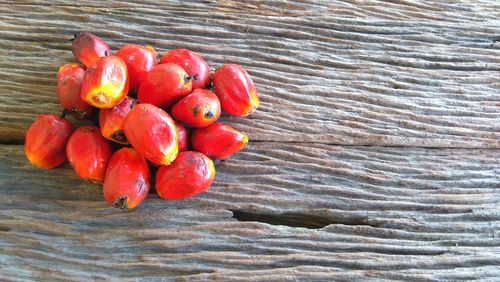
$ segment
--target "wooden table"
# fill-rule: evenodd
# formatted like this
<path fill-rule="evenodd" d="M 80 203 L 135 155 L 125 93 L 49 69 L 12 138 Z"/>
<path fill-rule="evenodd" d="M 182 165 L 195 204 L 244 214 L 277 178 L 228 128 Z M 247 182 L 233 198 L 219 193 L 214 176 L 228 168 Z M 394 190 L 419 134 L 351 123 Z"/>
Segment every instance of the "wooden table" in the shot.
<path fill-rule="evenodd" d="M 113 278 L 136 279 L 256 281 L 285 280 L 375 280 L 398 279 L 419 280 L 500 279 L 500 3 L 496 1 L 374 1 L 224 1 L 89 1 L 11 1 L 0 1 L 0 211 L 0 280 L 97 280 Z M 70 48 L 72 33 L 83 30 L 95 32 L 109 43 L 113 52 L 125 43 L 152 44 L 162 53 L 176 47 L 190 48 L 202 54 L 213 68 L 227 62 L 242 64 L 252 76 L 261 95 L 262 105 L 250 118 L 223 117 L 224 121 L 246 132 L 251 140 L 248 148 L 217 166 L 216 182 L 209 191 L 185 201 L 162 201 L 154 194 L 135 211 L 125 212 L 108 207 L 103 201 L 101 187 L 79 180 L 68 166 L 48 171 L 36 170 L 25 160 L 22 143 L 26 128 L 39 113 L 60 113 L 55 91 L 57 67 L 73 59 Z"/>

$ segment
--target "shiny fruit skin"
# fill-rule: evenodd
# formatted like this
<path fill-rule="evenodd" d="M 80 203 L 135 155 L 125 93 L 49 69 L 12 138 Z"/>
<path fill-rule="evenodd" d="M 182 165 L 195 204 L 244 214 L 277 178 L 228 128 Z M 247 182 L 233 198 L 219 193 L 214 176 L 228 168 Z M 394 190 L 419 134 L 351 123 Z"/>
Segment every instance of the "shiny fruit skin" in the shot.
<path fill-rule="evenodd" d="M 241 66 L 234 64 L 225 64 L 215 71 L 213 78 L 213 85 L 215 94 L 218 96 L 223 111 L 231 115 L 238 116 L 247 116 L 254 112 L 260 104 L 259 97 L 252 80 L 246 71 Z"/>
<path fill-rule="evenodd" d="M 75 128 L 71 123 L 65 119 L 55 115 L 50 115 L 40 114 L 28 129 L 25 138 L 25 155 L 32 165 L 45 169 L 50 169 L 60 165 L 66 161 L 66 144 Z"/>
<path fill-rule="evenodd" d="M 111 55 L 110 56 L 104 57 L 98 60 L 88 68 L 85 72 L 82 83 L 81 96 L 82 100 L 83 100 L 91 105 L 101 109 L 106 109 L 114 107 L 122 101 L 129 91 L 129 79 L 127 67 L 121 58 Z"/>
<path fill-rule="evenodd" d="M 172 116 L 178 121 L 191 127 L 198 128 L 206 127 L 217 121 L 221 113 L 221 108 L 219 100 L 213 92 L 203 89 L 196 89 L 190 94 L 182 99 L 172 107 Z"/>
<path fill-rule="evenodd" d="M 180 152 L 175 161 L 170 166 L 161 166 L 158 170 L 156 176 L 156 192 L 161 198 L 171 200 L 178 200 L 193 196 L 202 192 L 209 188 L 213 182 L 215 175 L 215 168 L 211 159 L 201 153 L 192 151 L 187 151 L 183 152 Z"/>
<path fill-rule="evenodd" d="M 146 75 L 157 63 L 157 54 L 153 47 L 149 46 L 145 46 L 145 47 L 133 44 L 125 45 L 117 51 L 116 56 L 120 57 L 124 61 L 127 66 L 130 82 L 130 90 L 137 93 L 140 84 L 143 79 Z"/>
<path fill-rule="evenodd" d="M 191 139 L 191 145 L 193 149 L 206 155 L 214 160 L 220 159 L 224 159 L 243 149 L 248 144 L 248 137 L 243 133 L 227 125 L 219 123 L 215 123 L 205 128 L 196 129 L 192 132 Z"/>
<path fill-rule="evenodd" d="M 124 209 L 133 209 L 147 197 L 150 189 L 150 172 L 147 162 L 135 149 L 124 147 L 115 152 L 110 159 L 106 172 L 103 188 L 103 192 L 106 202 L 114 207 Z"/>
<path fill-rule="evenodd" d="M 129 144 L 127 140 L 123 131 L 123 123 L 127 115 L 136 102 L 136 100 L 132 98 L 127 96 L 122 102 L 113 108 L 109 109 L 100 109 L 99 114 L 99 122 L 101 133 L 106 139 L 122 144 Z"/>
<path fill-rule="evenodd" d="M 168 63 L 172 63 L 180 66 L 186 71 L 189 76 L 197 76 L 197 79 L 193 83 L 193 90 L 200 88 L 205 88 L 210 81 L 211 74 L 210 73 L 210 68 L 208 64 L 201 56 L 194 52 L 190 50 L 186 49 L 174 49 L 164 54 L 160 61 L 160 64 Z"/>
<path fill-rule="evenodd" d="M 168 63 L 170 64 L 160 64 L 156 66 L 150 71 L 148 73 L 139 86 L 138 99 L 141 103 L 148 103 L 162 108 L 166 108 L 171 106 L 191 92 L 192 88 L 192 82 L 183 68 L 177 65 Z"/>
<path fill-rule="evenodd" d="M 172 118 L 163 110 L 151 104 L 138 104 L 131 109 L 123 124 L 123 130 L 129 142 L 137 151 L 140 154 L 155 165 L 167 165 L 174 161 L 178 153 L 178 131 Z"/>
<path fill-rule="evenodd" d="M 57 92 L 61 106 L 65 109 L 69 110 L 70 113 L 77 118 L 85 118 L 90 116 L 93 111 L 93 107 L 81 99 L 80 95 L 83 77 L 85 71 L 83 67 L 78 64 L 66 64 L 61 66 L 58 73 Z"/>
<path fill-rule="evenodd" d="M 88 67 L 98 60 L 98 59 L 107 55 L 107 54 L 111 54 L 109 46 L 101 39 L 97 36 L 91 33 L 87 32 L 82 32 L 76 36 L 73 42 L 72 47 L 72 51 L 76 59 L 87 67 Z"/>
<path fill-rule="evenodd" d="M 190 150 L 189 149 L 189 133 L 187 128 L 181 124 L 175 121 L 174 121 L 177 128 L 179 137 L 178 144 L 179 152 L 186 151 Z"/>
<path fill-rule="evenodd" d="M 84 126 L 75 130 L 71 136 L 66 146 L 66 153 L 69 162 L 79 177 L 83 179 L 98 183 L 103 183 L 106 170 L 109 160 L 112 154 L 112 149 L 111 144 L 107 140 L 103 138 L 98 127 L 92 126 Z"/>

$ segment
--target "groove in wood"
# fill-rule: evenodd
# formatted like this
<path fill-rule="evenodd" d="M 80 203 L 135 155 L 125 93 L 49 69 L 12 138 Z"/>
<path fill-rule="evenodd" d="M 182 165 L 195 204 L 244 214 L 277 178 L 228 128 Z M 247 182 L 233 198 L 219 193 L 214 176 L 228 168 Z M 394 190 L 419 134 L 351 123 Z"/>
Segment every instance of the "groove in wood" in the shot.
<path fill-rule="evenodd" d="M 125 2 L 120 1 L 92 2 L 87 5 L 76 5 L 69 1 L 43 2 L 17 2 L 0 6 L 0 85 L 0 142 L 15 142 L 22 139 L 26 128 L 40 112 L 56 113 L 60 111 L 55 93 L 56 73 L 59 65 L 73 60 L 68 39 L 78 30 L 89 30 L 95 32 L 108 42 L 114 52 L 125 43 L 152 44 L 161 52 L 178 47 L 190 48 L 205 56 L 213 69 L 228 62 L 241 64 L 251 73 L 262 97 L 262 106 L 250 119 L 223 117 L 225 121 L 248 133 L 251 140 L 268 141 L 317 142 L 332 144 L 480 148 L 500 148 L 500 80 L 500 46 L 495 41 L 500 33 L 498 4 L 487 1 L 440 3 L 429 4 L 423 1 L 372 2 L 360 3 L 321 1 L 236 1 L 184 1 L 180 4 L 159 4 L 155 1 Z"/>
<path fill-rule="evenodd" d="M 22 146 L 0 146 L 0 274 L 17 279 L 50 280 L 77 280 L 123 278 L 199 280 L 213 279 L 262 281 L 295 279 L 318 280 L 394 279 L 427 280 L 492 279 L 498 276 L 500 223 L 499 170 L 500 150 L 435 149 L 337 146 L 309 144 L 251 143 L 249 148 L 219 165 L 215 182 L 211 190 L 185 201 L 164 201 L 152 195 L 135 212 L 125 212 L 106 206 L 99 186 L 80 180 L 68 166 L 48 171 L 37 170 L 24 159 Z M 235 218 L 235 212 L 249 220 Z M 292 227 L 286 225 L 311 227 L 315 229 Z"/>

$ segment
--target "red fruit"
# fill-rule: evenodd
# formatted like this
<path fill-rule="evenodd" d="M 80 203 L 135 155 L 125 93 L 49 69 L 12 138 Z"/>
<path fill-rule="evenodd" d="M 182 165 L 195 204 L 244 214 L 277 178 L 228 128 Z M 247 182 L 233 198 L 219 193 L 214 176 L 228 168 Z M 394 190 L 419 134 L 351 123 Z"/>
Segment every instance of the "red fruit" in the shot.
<path fill-rule="evenodd" d="M 202 88 L 206 87 L 210 80 L 210 68 L 206 61 L 200 56 L 196 53 L 190 50 L 184 49 L 175 49 L 170 51 L 163 56 L 160 61 L 161 64 L 168 63 L 172 63 L 180 66 L 186 71 L 189 76 L 197 76 L 197 79 L 193 83 L 193 89 Z"/>
<path fill-rule="evenodd" d="M 225 64 L 215 71 L 213 78 L 213 85 L 215 94 L 218 96 L 221 104 L 222 110 L 232 115 L 239 116 L 247 116 L 254 112 L 258 107 L 260 103 L 259 98 L 252 80 L 246 71 L 241 66 L 234 64 Z"/>
<path fill-rule="evenodd" d="M 162 199 L 177 200 L 193 196 L 202 192 L 209 188 L 213 182 L 215 175 L 215 168 L 213 162 L 208 157 L 201 153 L 192 151 L 186 151 L 180 153 L 175 161 L 169 166 L 161 166 L 157 172 L 156 177 L 156 191 Z"/>
<path fill-rule="evenodd" d="M 192 88 L 192 81 L 195 77 L 189 77 L 182 67 L 177 65 L 168 63 L 170 64 L 161 64 L 156 66 L 150 71 L 148 73 L 141 83 L 138 93 L 138 100 L 142 103 L 148 103 L 162 108 L 169 107 L 191 92 Z"/>
<path fill-rule="evenodd" d="M 187 129 L 183 125 L 179 123 L 174 121 L 176 126 L 178 130 L 179 139 L 178 142 L 179 152 L 185 151 L 189 150 L 189 134 Z"/>
<path fill-rule="evenodd" d="M 227 125 L 219 123 L 215 123 L 207 127 L 194 130 L 191 137 L 191 144 L 194 150 L 205 154 L 212 159 L 224 159 L 234 154 L 244 148 L 248 142 L 248 137 L 243 133 Z"/>
<path fill-rule="evenodd" d="M 147 162 L 135 149 L 124 147 L 114 153 L 109 162 L 104 181 L 103 192 L 106 202 L 117 208 L 126 209 L 133 209 L 147 197 L 150 187 L 150 172 Z"/>
<path fill-rule="evenodd" d="M 220 103 L 216 95 L 211 91 L 203 89 L 195 89 L 192 93 L 185 97 L 172 107 L 172 116 L 178 121 L 195 128 L 199 128 L 208 126 L 213 123 L 219 118 L 221 111 Z"/>
<path fill-rule="evenodd" d="M 45 169 L 50 169 L 58 166 L 66 161 L 66 154 L 65 147 L 71 134 L 74 130 L 74 126 L 70 122 L 65 119 L 55 115 L 46 115 L 42 114 L 37 116 L 36 120 L 31 124 L 27 131 L 25 138 L 25 155 L 32 165 Z"/>
<path fill-rule="evenodd" d="M 111 54 L 109 46 L 101 39 L 95 35 L 91 33 L 87 32 L 81 32 L 80 34 L 75 36 L 72 46 L 72 51 L 76 59 L 87 67 L 88 67 L 98 60 L 98 59 L 107 55 L 107 54 Z"/>
<path fill-rule="evenodd" d="M 78 118 L 82 118 L 89 117 L 94 108 L 81 99 L 80 95 L 82 82 L 84 74 L 84 68 L 77 64 L 66 64 L 61 66 L 58 73 L 57 92 L 61 106 L 69 111 L 73 115 Z"/>
<path fill-rule="evenodd" d="M 131 109 L 135 105 L 136 100 L 132 98 L 127 96 L 122 102 L 113 108 L 109 109 L 101 109 L 99 112 L 99 123 L 101 132 L 104 137 L 109 140 L 122 144 L 129 144 L 123 131 L 123 123 L 125 118 Z"/>
<path fill-rule="evenodd" d="M 66 154 L 71 165 L 79 177 L 94 182 L 101 183 L 103 182 L 108 162 L 112 154 L 112 149 L 110 144 L 107 140 L 103 138 L 98 127 L 92 126 L 83 126 L 74 131 L 69 140 L 66 146 Z"/>
<path fill-rule="evenodd" d="M 129 89 L 129 78 L 126 64 L 119 57 L 111 55 L 98 60 L 85 71 L 82 84 L 81 95 L 82 100 L 96 107 L 103 109 L 111 108 L 119 104 L 127 94 Z"/>
<path fill-rule="evenodd" d="M 126 136 L 131 145 L 136 149 L 138 153 L 156 165 L 168 165 L 176 158 L 178 151 L 178 131 L 171 117 L 163 110 L 151 104 L 138 104 L 131 109 L 123 124 L 123 129 Z"/>
<path fill-rule="evenodd" d="M 153 47 L 149 46 L 145 46 L 145 47 L 133 44 L 127 44 L 118 50 L 116 56 L 120 57 L 125 63 L 127 66 L 130 82 L 130 90 L 137 92 L 140 84 L 143 79 L 146 75 L 157 63 L 157 54 Z"/>

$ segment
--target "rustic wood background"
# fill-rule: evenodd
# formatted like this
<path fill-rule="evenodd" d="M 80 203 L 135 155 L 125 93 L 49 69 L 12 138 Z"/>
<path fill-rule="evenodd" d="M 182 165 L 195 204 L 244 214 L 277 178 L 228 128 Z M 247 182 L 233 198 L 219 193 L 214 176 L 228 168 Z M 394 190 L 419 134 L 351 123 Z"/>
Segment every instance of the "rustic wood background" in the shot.
<path fill-rule="evenodd" d="M 404 279 L 416 281 L 475 279 L 496 280 L 500 275 L 500 1 L 432 1 L 403 0 L 381 1 L 297 1 L 154 1 L 32 1 L 0 1 L 0 193 L 0 275 L 3 280 L 40 280 L 143 279 L 209 280 L 371 280 Z M 68 166 L 49 171 L 36 170 L 25 161 L 22 143 L 26 128 L 39 113 L 60 113 L 55 90 L 58 66 L 73 59 L 70 48 L 72 33 L 84 30 L 94 32 L 108 42 L 114 52 L 124 43 L 152 44 L 162 53 L 176 47 L 187 47 L 201 53 L 213 68 L 227 62 L 241 64 L 250 72 L 261 94 L 262 107 L 248 119 L 226 117 L 222 119 L 249 134 L 251 141 L 247 149 L 217 166 L 216 183 L 209 191 L 186 201 L 167 202 L 153 195 L 134 212 L 124 212 L 110 208 L 103 201 L 100 187 L 78 179 Z"/>

